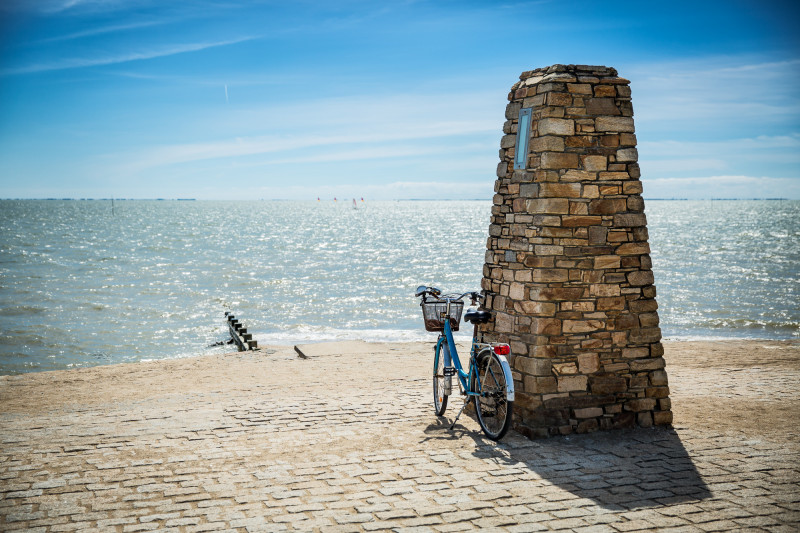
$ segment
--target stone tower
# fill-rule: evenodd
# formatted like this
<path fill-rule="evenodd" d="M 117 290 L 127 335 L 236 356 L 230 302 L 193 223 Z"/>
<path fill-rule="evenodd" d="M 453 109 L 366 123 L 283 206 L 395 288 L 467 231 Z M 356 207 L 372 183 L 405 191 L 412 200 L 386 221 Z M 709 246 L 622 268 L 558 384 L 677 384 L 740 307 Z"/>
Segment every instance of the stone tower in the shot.
<path fill-rule="evenodd" d="M 618 76 L 614 68 L 578 65 L 555 65 L 523 73 L 511 90 L 506 113 L 482 286 L 488 294 L 486 307 L 495 311 L 495 320 L 483 327 L 490 339 L 511 343 L 516 391 L 515 428 L 530 437 L 634 426 L 669 425 L 672 419 L 656 300 L 637 154 L 629 81 Z"/>

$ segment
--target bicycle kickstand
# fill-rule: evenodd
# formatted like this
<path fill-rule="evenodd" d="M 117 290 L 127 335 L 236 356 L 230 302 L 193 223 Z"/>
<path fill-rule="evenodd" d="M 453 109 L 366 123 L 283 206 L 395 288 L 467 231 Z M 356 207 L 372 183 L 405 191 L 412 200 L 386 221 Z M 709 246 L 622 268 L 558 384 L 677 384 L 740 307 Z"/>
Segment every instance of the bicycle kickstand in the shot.
<path fill-rule="evenodd" d="M 451 425 L 450 430 L 452 430 L 457 422 L 460 416 L 469 403 L 472 397 L 468 396 L 467 396 L 464 403 L 458 412 L 454 420 Z"/>

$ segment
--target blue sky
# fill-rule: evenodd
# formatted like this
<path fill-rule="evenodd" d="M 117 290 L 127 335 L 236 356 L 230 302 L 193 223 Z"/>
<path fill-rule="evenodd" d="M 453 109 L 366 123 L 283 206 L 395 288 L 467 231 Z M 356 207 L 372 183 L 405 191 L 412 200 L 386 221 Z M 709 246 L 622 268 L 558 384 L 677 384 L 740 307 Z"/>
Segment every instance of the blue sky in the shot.
<path fill-rule="evenodd" d="M 278 198 L 491 198 L 508 89 L 522 71 L 558 62 L 615 66 L 631 83 L 645 197 L 800 197 L 800 9 L 795 2 L 757 1 L 630 2 L 346 1 L 183 2 L 100 0 L 5 0 L 0 6 L 0 198 L 77 197 L 239 199 Z"/>

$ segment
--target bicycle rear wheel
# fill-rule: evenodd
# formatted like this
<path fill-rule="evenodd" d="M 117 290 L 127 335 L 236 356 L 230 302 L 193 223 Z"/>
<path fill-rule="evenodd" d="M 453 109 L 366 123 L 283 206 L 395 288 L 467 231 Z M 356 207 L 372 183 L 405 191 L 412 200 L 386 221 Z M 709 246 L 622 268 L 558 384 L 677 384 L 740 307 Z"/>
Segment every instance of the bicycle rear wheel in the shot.
<path fill-rule="evenodd" d="M 477 367 L 476 372 L 472 374 L 472 391 L 479 391 L 480 395 L 475 397 L 476 412 L 479 424 L 488 438 L 496 441 L 503 437 L 511 425 L 513 402 L 507 401 L 507 379 L 499 358 L 494 352 L 487 348 L 477 355 Z"/>
<path fill-rule="evenodd" d="M 445 393 L 445 359 L 444 348 L 446 344 L 444 342 L 437 345 L 435 352 L 435 356 L 433 374 L 433 391 L 435 412 L 437 416 L 442 416 L 446 410 L 448 397 Z"/>

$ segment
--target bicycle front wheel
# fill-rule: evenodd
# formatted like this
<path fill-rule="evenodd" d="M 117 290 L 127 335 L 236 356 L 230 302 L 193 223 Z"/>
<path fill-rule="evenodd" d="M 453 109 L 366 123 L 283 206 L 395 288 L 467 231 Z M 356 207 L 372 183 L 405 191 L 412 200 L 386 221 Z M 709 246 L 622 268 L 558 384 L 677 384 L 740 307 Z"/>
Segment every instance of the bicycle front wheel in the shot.
<path fill-rule="evenodd" d="M 435 412 L 437 416 L 442 416 L 446 410 L 448 397 L 445 393 L 445 356 L 444 352 L 447 345 L 443 342 L 438 344 L 435 350 L 435 356 L 433 374 L 433 391 Z"/>
<path fill-rule="evenodd" d="M 472 373 L 472 390 L 480 394 L 475 397 L 476 412 L 479 424 L 488 438 L 496 441 L 503 437 L 510 427 L 512 416 L 513 401 L 508 401 L 506 396 L 507 388 L 507 380 L 512 378 L 506 376 L 498 356 L 490 348 L 479 353 L 476 360 L 477 364 L 476 372 Z"/>

